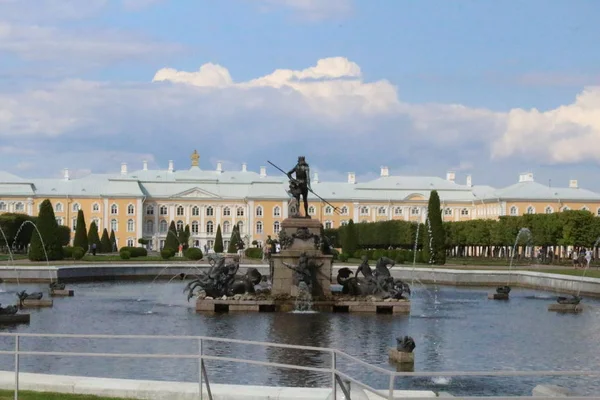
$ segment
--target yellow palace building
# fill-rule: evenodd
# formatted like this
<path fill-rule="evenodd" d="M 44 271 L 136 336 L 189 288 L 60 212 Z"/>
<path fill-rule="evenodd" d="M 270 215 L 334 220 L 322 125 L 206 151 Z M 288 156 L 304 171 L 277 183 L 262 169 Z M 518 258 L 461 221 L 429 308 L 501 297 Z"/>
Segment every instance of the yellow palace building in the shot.
<path fill-rule="evenodd" d="M 259 173 L 248 170 L 244 163 L 238 171 L 224 171 L 220 162 L 214 170 L 199 169 L 199 154 L 194 151 L 189 169 L 176 170 L 171 160 L 167 170 L 150 170 L 145 161 L 139 170 L 131 171 L 123 163 L 119 174 L 93 174 L 72 180 L 66 168 L 62 179 L 24 179 L 0 170 L 0 213 L 24 213 L 35 217 L 42 200 L 51 199 L 58 223 L 75 228 L 77 211 L 83 209 L 88 225 L 93 219 L 100 229 L 114 230 L 118 246 L 137 246 L 139 237 L 149 239 L 151 249 L 159 249 L 164 243 L 170 222 L 174 221 L 179 229 L 190 226 L 192 246 L 213 246 L 217 228 L 220 224 L 226 246 L 234 224 L 238 224 L 247 246 L 255 240 L 261 244 L 269 235 L 277 236 L 283 220 L 289 215 L 288 181 L 284 175 L 268 176 L 266 167 L 260 167 Z M 321 221 L 327 229 L 346 224 L 351 219 L 358 222 L 398 219 L 412 221 L 425 221 L 429 192 L 437 190 L 441 200 L 444 220 L 449 221 L 489 218 L 494 219 L 504 215 L 521 215 L 527 213 L 552 213 L 569 209 L 586 210 L 600 216 L 600 194 L 579 187 L 577 180 L 571 180 L 566 187 L 551 187 L 535 182 L 532 173 L 521 174 L 515 184 L 502 188 L 473 185 L 469 175 L 464 183 L 455 182 L 455 172 L 447 172 L 446 178 L 419 176 L 391 176 L 388 167 L 381 167 L 379 178 L 366 182 L 357 182 L 355 173 L 349 173 L 345 182 L 321 182 L 315 172 L 312 177 L 312 190 L 340 210 L 337 214 L 330 205 L 310 195 L 310 214 Z"/>

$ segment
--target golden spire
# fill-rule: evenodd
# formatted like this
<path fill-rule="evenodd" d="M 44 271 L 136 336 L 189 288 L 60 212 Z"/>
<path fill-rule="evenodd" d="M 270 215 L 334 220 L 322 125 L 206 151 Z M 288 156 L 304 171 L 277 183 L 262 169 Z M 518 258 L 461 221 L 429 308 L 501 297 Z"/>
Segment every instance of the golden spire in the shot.
<path fill-rule="evenodd" d="M 194 151 L 190 158 L 191 158 L 191 166 L 194 167 L 198 167 L 199 165 L 199 159 L 200 157 L 196 149 Z"/>

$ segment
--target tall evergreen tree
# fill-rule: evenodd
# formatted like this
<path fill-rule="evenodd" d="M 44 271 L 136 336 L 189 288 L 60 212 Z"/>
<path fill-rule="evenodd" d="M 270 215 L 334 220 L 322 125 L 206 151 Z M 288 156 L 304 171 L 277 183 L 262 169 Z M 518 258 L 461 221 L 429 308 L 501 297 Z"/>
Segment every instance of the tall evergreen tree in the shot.
<path fill-rule="evenodd" d="M 36 223 L 40 235 L 34 233 L 31 238 L 28 256 L 31 261 L 46 261 L 46 253 L 49 260 L 59 260 L 63 259 L 62 246 L 61 246 L 58 226 L 51 201 L 47 199 L 40 204 L 40 209 Z"/>
<path fill-rule="evenodd" d="M 114 232 L 115 231 L 111 229 L 110 236 L 110 251 L 108 252 L 113 252 L 117 250 L 117 246 L 116 237 Z"/>
<path fill-rule="evenodd" d="M 99 252 L 104 253 L 110 253 L 112 250 L 111 240 L 110 239 L 109 234 L 106 228 L 104 228 L 103 231 L 100 243 L 100 247 Z"/>
<path fill-rule="evenodd" d="M 428 206 L 428 215 L 425 227 L 424 247 L 426 258 L 429 264 L 443 265 L 446 261 L 446 235 L 442 220 L 442 215 L 439 196 L 436 190 L 432 190 L 430 196 Z"/>
<path fill-rule="evenodd" d="M 85 218 L 84 215 L 83 210 L 79 209 L 78 212 L 77 218 L 75 235 L 73 245 L 75 247 L 81 247 L 84 251 L 84 253 L 88 251 L 88 236 L 86 230 Z"/>
<path fill-rule="evenodd" d="M 175 223 L 174 221 L 171 221 L 165 240 L 164 250 L 165 249 L 170 249 L 176 252 L 178 251 L 179 241 Z"/>
<path fill-rule="evenodd" d="M 343 253 L 347 254 L 352 258 L 358 247 L 358 240 L 357 229 L 352 219 L 350 219 L 347 226 L 345 227 L 342 239 L 342 249 Z"/>
<path fill-rule="evenodd" d="M 95 222 L 96 221 L 92 221 L 89 228 L 88 235 L 88 242 L 89 246 L 93 246 L 91 245 L 95 243 L 96 245 L 96 250 L 99 251 L 101 247 L 100 242 L 100 238 L 98 232 L 98 228 Z"/>
<path fill-rule="evenodd" d="M 240 240 L 239 229 L 239 225 L 235 224 L 232 230 L 231 236 L 228 247 L 227 253 L 233 254 L 237 253 L 237 249 L 238 241 Z"/>
<path fill-rule="evenodd" d="M 186 225 L 184 230 L 178 230 L 177 234 L 178 236 L 178 243 L 179 243 L 183 246 L 183 250 L 186 250 L 189 246 L 189 239 L 191 235 L 189 225 Z"/>
<path fill-rule="evenodd" d="M 215 253 L 222 253 L 224 249 L 223 241 L 220 224 L 219 223 L 217 230 L 215 240 L 214 248 Z"/>

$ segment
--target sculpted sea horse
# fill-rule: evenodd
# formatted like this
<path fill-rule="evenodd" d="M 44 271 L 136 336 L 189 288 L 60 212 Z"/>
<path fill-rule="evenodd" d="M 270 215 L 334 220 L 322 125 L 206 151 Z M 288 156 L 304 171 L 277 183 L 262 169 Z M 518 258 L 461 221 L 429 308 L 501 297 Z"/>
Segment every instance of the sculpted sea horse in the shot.
<path fill-rule="evenodd" d="M 342 287 L 342 293 L 357 296 L 363 296 L 372 295 L 380 297 L 384 299 L 388 298 L 401 299 L 404 292 L 410 294 L 410 286 L 399 279 L 392 278 L 387 265 L 395 265 L 395 262 L 387 257 L 383 257 L 378 260 L 374 274 L 369 266 L 367 258 L 363 257 L 362 262 L 354 277 L 348 268 L 343 268 L 338 271 L 337 281 Z M 364 277 L 358 277 L 359 271 Z"/>
<path fill-rule="evenodd" d="M 43 296 L 43 292 L 35 292 L 28 294 L 25 290 L 17 293 L 17 297 L 19 298 L 19 305 L 23 307 L 23 302 L 26 300 L 41 300 Z"/>

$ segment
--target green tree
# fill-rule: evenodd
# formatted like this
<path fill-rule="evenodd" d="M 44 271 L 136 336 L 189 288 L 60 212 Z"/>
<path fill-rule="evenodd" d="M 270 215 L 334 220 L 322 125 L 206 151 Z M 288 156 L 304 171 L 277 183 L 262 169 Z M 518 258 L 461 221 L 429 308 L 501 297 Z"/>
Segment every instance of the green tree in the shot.
<path fill-rule="evenodd" d="M 98 232 L 98 228 L 95 221 L 92 221 L 89 228 L 88 235 L 88 243 L 91 247 L 94 244 L 96 244 L 96 250 L 99 251 L 101 247 L 100 242 L 100 238 Z"/>
<path fill-rule="evenodd" d="M 351 218 L 343 231 L 342 240 L 342 251 L 352 257 L 358 248 L 358 243 L 357 228 L 354 223 L 354 222 Z"/>
<path fill-rule="evenodd" d="M 71 238 L 71 229 L 67 226 L 63 225 L 59 225 L 57 233 L 59 242 L 62 246 L 68 246 L 70 242 Z"/>
<path fill-rule="evenodd" d="M 232 230 L 231 236 L 228 247 L 227 252 L 228 253 L 233 254 L 237 253 L 237 249 L 238 241 L 240 240 L 239 227 L 236 223 Z"/>
<path fill-rule="evenodd" d="M 116 251 L 117 247 L 116 237 L 114 232 L 115 231 L 111 229 L 110 236 L 110 248 L 109 252 L 113 252 Z"/>
<path fill-rule="evenodd" d="M 183 237 L 183 247 L 184 249 L 188 249 L 191 235 L 190 227 L 188 223 L 185 227 Z"/>
<path fill-rule="evenodd" d="M 443 265 L 446 261 L 446 241 L 445 232 L 442 220 L 441 208 L 439 196 L 436 190 L 432 190 L 430 194 L 428 206 L 428 215 L 425 227 L 425 240 L 424 245 L 425 251 L 428 256 L 428 260 L 429 264 Z"/>
<path fill-rule="evenodd" d="M 223 240 L 221 230 L 220 223 L 217 228 L 217 230 L 215 240 L 214 249 L 215 253 L 222 253 L 224 250 Z"/>
<path fill-rule="evenodd" d="M 163 249 L 169 249 L 177 253 L 179 245 L 179 241 L 175 223 L 174 221 L 171 221 L 165 240 L 165 243 Z"/>
<path fill-rule="evenodd" d="M 74 239 L 73 244 L 74 247 L 81 247 L 84 251 L 84 253 L 88 251 L 88 236 L 86 230 L 86 225 L 83 210 L 78 210 L 76 226 Z"/>
<path fill-rule="evenodd" d="M 59 260 L 63 259 L 62 247 L 60 242 L 58 226 L 52 204 L 48 198 L 41 203 L 36 225 L 40 235 L 32 235 L 30 245 L 28 256 L 31 261 L 42 261 L 46 260 L 46 253 L 49 260 Z"/>
<path fill-rule="evenodd" d="M 36 217 L 31 217 L 25 214 L 15 213 L 7 213 L 0 215 L 0 227 L 3 231 L 6 238 L 6 244 L 3 237 L 0 236 L 0 248 L 6 245 L 10 247 L 14 245 L 18 248 L 26 249 L 29 243 L 34 230 L 33 224 L 23 224 L 27 221 L 36 222 Z"/>
<path fill-rule="evenodd" d="M 110 253 L 112 250 L 111 240 L 110 239 L 109 234 L 106 228 L 104 228 L 103 231 L 101 239 L 100 244 L 99 252 L 104 253 Z"/>

